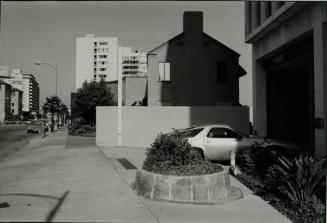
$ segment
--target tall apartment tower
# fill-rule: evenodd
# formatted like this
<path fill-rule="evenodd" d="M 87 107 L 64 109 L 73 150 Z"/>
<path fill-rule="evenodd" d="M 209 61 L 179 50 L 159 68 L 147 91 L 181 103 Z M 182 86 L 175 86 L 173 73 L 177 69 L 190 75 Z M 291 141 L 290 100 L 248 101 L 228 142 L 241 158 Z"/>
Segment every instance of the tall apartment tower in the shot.
<path fill-rule="evenodd" d="M 147 72 L 147 54 L 145 53 L 141 53 L 141 52 L 137 50 L 132 52 L 132 48 L 128 47 L 120 47 L 122 48 L 121 53 L 122 51 L 122 76 L 146 76 Z"/>
<path fill-rule="evenodd" d="M 102 79 L 107 82 L 117 81 L 118 71 L 122 71 L 122 76 L 145 76 L 147 73 L 147 55 L 138 51 L 132 51 L 132 48 L 128 47 L 120 47 L 118 39 L 115 37 L 97 37 L 93 34 L 88 34 L 84 37 L 77 37 L 76 42 L 76 89 L 80 88 L 85 80 L 89 82 L 93 80 L 98 81 Z"/>
<path fill-rule="evenodd" d="M 80 88 L 85 80 L 89 82 L 93 80 L 100 81 L 100 79 L 104 79 L 106 81 L 110 81 L 117 80 L 118 64 L 118 39 L 115 37 L 97 37 L 93 34 L 88 34 L 84 37 L 77 37 L 76 42 L 76 89 Z"/>
<path fill-rule="evenodd" d="M 23 74 L 23 111 L 32 113 L 37 114 L 39 113 L 39 97 L 40 99 L 39 85 L 34 76 L 35 75 L 29 74 Z"/>

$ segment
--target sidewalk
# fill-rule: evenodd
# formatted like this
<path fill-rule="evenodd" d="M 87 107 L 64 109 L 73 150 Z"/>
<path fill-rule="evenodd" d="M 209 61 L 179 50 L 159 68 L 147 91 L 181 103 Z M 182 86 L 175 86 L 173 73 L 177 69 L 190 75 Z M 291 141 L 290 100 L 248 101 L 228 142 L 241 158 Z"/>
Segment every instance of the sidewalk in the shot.
<path fill-rule="evenodd" d="M 0 163 L 0 203 L 8 202 L 10 207 L 0 209 L 0 221 L 44 221 L 65 222 L 69 221 L 98 222 L 238 222 L 276 222 L 281 223 L 289 221 L 257 196 L 252 195 L 250 191 L 233 178 L 231 179 L 233 186 L 239 187 L 244 194 L 244 198 L 227 204 L 219 205 L 198 205 L 151 201 L 136 195 L 130 186 L 134 182 L 136 169 L 125 169 L 116 158 L 125 158 L 137 167 L 141 167 L 145 157 L 143 148 L 99 148 L 91 144 L 85 137 L 82 145 L 79 137 L 67 137 L 67 131 L 59 131 L 44 138 L 36 138 L 31 141 L 28 146 L 9 157 Z"/>
<path fill-rule="evenodd" d="M 167 202 L 159 202 L 140 197 L 144 203 L 159 222 L 211 222 L 234 223 L 240 222 L 245 223 L 288 223 L 292 222 L 259 197 L 255 195 L 253 195 L 251 191 L 233 177 L 231 175 L 231 182 L 232 186 L 237 187 L 243 192 L 243 198 L 229 203 L 218 205 L 205 205 L 183 204 Z M 132 185 L 135 179 L 136 169 L 125 169 L 118 160 L 124 158 L 128 160 L 138 168 L 142 167 L 145 156 L 145 148 L 112 147 L 100 147 L 105 154 L 127 184 Z"/>
<path fill-rule="evenodd" d="M 155 220 L 141 201 L 126 184 L 122 181 L 120 176 L 114 169 L 103 154 L 98 148 L 93 147 L 78 149 L 65 149 L 65 145 L 67 137 L 67 132 L 63 131 L 59 131 L 44 138 L 37 138 L 31 142 L 26 148 L 18 152 L 0 164 L 0 203 L 4 202 L 8 202 L 10 207 L 0 209 L 0 221 L 70 221 L 97 222 L 101 221 L 110 222 L 155 222 Z"/>

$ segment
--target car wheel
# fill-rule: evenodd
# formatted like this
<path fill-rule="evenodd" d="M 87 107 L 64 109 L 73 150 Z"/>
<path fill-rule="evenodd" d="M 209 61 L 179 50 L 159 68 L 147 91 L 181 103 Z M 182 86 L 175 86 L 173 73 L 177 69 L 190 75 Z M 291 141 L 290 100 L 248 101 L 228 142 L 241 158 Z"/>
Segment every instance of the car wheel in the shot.
<path fill-rule="evenodd" d="M 202 159 L 204 158 L 204 154 L 203 150 L 199 148 L 194 147 L 192 148 L 191 149 L 190 154 L 194 157 L 202 158 Z"/>

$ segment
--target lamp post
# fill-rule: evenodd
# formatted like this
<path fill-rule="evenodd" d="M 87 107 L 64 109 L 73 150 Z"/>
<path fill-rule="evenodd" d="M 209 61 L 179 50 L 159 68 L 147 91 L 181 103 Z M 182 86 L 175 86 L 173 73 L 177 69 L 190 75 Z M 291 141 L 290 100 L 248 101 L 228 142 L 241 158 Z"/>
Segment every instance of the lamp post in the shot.
<path fill-rule="evenodd" d="M 38 65 L 47 65 L 55 69 L 56 75 L 56 88 L 55 95 L 58 96 L 57 93 L 57 89 L 58 75 L 58 67 L 57 65 L 53 65 L 45 62 L 39 61 L 35 61 L 35 64 Z"/>
<path fill-rule="evenodd" d="M 58 67 L 57 65 L 53 65 L 42 61 L 35 61 L 35 64 L 38 65 L 47 65 L 55 69 L 56 77 L 56 83 L 55 96 L 58 97 L 57 90 L 58 74 Z M 56 125 L 53 123 L 52 124 L 52 128 L 54 128 L 56 126 L 57 127 L 58 129 L 57 124 L 56 122 Z M 58 120 L 58 112 L 57 114 L 57 118 Z M 52 132 L 53 130 L 53 129 L 51 130 Z M 57 119 L 56 121 L 57 122 Z"/>

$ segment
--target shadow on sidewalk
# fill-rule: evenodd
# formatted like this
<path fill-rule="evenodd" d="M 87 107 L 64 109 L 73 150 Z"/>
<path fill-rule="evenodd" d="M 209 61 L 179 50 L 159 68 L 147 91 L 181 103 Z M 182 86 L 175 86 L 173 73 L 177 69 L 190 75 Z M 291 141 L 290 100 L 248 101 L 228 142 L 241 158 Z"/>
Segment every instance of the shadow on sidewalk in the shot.
<path fill-rule="evenodd" d="M 3 196 L 22 196 L 35 197 L 47 199 L 51 199 L 58 200 L 58 201 L 52 210 L 48 213 L 46 217 L 45 222 L 51 222 L 54 218 L 68 195 L 71 192 L 69 191 L 65 191 L 61 197 L 57 197 L 48 195 L 41 194 L 37 194 L 19 193 L 1 194 L 0 193 L 0 197 Z"/>
<path fill-rule="evenodd" d="M 67 136 L 66 147 L 64 148 L 69 149 L 75 149 L 91 147 L 97 146 L 95 144 L 95 137 L 79 136 L 75 136 L 69 135 Z"/>

